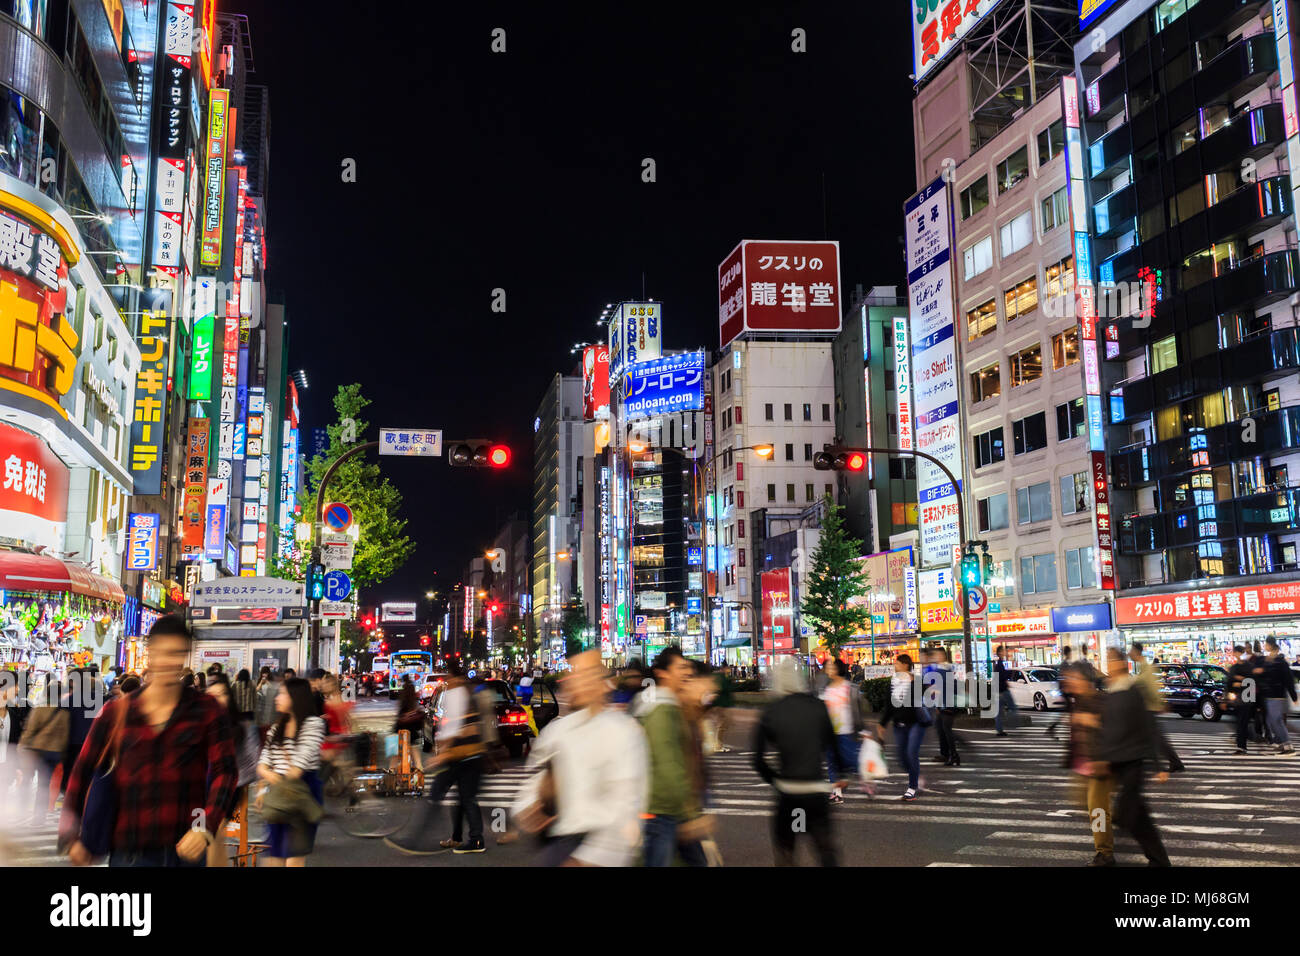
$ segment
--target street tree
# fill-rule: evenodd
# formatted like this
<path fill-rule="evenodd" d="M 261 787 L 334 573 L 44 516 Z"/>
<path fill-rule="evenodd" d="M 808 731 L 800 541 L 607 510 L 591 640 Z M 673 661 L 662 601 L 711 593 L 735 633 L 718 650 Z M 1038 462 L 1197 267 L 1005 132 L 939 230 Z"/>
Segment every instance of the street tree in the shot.
<path fill-rule="evenodd" d="M 561 622 L 561 628 L 564 638 L 566 656 L 572 656 L 586 649 L 587 632 L 592 628 L 580 591 L 564 605 Z"/>
<path fill-rule="evenodd" d="M 362 454 L 345 461 L 331 476 L 326 498 L 350 505 L 360 530 L 351 577 L 356 588 L 367 588 L 384 581 L 404 565 L 414 552 L 414 543 L 403 533 L 408 521 L 399 517 L 403 496 L 381 473 L 380 466 Z M 327 427 L 329 443 L 325 453 L 307 459 L 306 466 L 310 494 L 305 511 L 314 506 L 316 492 L 329 466 L 357 444 L 366 442 L 370 423 L 360 416 L 371 402 L 362 395 L 360 383 L 339 386 L 333 403 L 339 420 Z"/>
<path fill-rule="evenodd" d="M 827 495 L 819 543 L 812 557 L 812 563 L 801 608 L 803 620 L 816 631 L 832 654 L 837 654 L 841 648 L 868 627 L 870 608 L 866 603 L 853 604 L 851 599 L 863 597 L 868 593 L 869 585 L 865 565 L 859 561 L 863 543 L 847 534 L 841 508 Z"/>

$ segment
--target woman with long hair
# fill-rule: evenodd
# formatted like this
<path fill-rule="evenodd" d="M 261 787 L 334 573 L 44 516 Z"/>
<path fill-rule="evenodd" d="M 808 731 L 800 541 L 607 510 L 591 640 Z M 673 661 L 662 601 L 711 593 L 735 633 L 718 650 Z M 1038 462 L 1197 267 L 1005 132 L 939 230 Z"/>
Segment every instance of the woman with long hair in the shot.
<path fill-rule="evenodd" d="M 258 766 L 258 778 L 271 785 L 290 780 L 302 780 L 310 791 L 312 798 L 323 805 L 323 791 L 319 780 L 320 750 L 326 728 L 325 721 L 315 715 L 315 704 L 310 682 L 300 678 L 289 678 L 282 683 L 275 699 L 278 718 L 267 734 Z M 314 846 L 317 825 L 304 823 L 269 823 L 270 833 L 266 864 L 272 866 L 303 867 Z"/>
<path fill-rule="evenodd" d="M 246 669 L 240 669 L 234 681 L 229 684 L 230 690 L 233 697 L 233 708 L 240 715 L 242 720 L 253 721 L 256 704 L 256 689 L 251 679 L 250 672 Z"/>

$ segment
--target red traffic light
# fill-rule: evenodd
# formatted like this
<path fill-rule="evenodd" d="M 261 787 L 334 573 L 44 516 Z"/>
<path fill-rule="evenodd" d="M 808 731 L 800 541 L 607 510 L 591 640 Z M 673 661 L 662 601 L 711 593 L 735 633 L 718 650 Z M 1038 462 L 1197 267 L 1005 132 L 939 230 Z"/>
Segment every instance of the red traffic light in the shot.
<path fill-rule="evenodd" d="M 491 466 L 495 468 L 504 468 L 509 464 L 511 457 L 510 449 L 504 445 L 493 445 L 488 452 L 488 461 Z"/>
<path fill-rule="evenodd" d="M 490 606 L 491 613 L 496 614 L 500 612 L 500 603 L 493 602 Z"/>
<path fill-rule="evenodd" d="M 857 472 L 863 471 L 866 466 L 866 455 L 855 452 L 848 455 L 845 465 L 846 470 Z"/>
<path fill-rule="evenodd" d="M 373 626 L 373 619 L 370 617 L 366 617 L 363 622 L 363 626 L 368 629 Z"/>
<path fill-rule="evenodd" d="M 428 635 L 422 635 L 420 638 L 420 642 L 421 646 L 428 646 L 430 642 L 430 639 Z"/>
<path fill-rule="evenodd" d="M 385 643 L 381 643 L 380 646 L 380 651 L 383 652 L 387 651 L 387 644 Z"/>

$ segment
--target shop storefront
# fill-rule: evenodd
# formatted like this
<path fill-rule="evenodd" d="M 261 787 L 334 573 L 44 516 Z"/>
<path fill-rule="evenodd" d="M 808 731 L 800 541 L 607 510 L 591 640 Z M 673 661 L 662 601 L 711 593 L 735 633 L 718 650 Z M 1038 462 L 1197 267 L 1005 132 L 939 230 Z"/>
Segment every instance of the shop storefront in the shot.
<path fill-rule="evenodd" d="M 1204 661 L 1220 664 L 1231 663 L 1233 645 L 1248 645 L 1274 637 L 1288 659 L 1295 660 L 1300 651 L 1300 581 L 1235 588 L 1203 589 L 1120 598 L 1115 601 L 1117 622 L 1126 641 L 1140 640 L 1148 657 L 1169 661 Z"/>
<path fill-rule="evenodd" d="M 228 577 L 194 585 L 189 612 L 195 638 L 190 666 L 197 671 L 219 663 L 225 672 L 235 674 L 243 668 L 255 675 L 263 665 L 281 671 L 291 668 L 301 672 L 308 662 L 308 635 L 304 584 L 267 577 Z M 335 651 L 323 643 L 321 660 L 335 661 Z"/>
<path fill-rule="evenodd" d="M 64 679 L 69 668 L 95 666 L 103 671 L 114 664 L 123 630 L 125 595 L 115 582 L 58 559 L 16 550 L 0 550 L 0 668 L 27 672 L 34 686 L 43 686 L 49 679 Z"/>

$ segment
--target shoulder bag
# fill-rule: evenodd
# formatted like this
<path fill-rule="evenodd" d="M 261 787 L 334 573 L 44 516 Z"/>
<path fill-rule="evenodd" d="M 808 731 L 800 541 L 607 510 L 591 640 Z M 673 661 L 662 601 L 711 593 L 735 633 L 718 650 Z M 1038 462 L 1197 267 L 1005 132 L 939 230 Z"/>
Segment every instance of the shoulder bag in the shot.
<path fill-rule="evenodd" d="M 114 724 L 90 782 L 83 807 L 79 840 L 92 856 L 99 857 L 109 854 L 119 806 L 115 776 L 120 757 L 122 739 L 130 705 L 130 698 L 124 698 L 117 709 Z"/>

